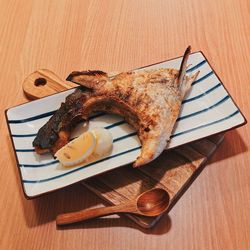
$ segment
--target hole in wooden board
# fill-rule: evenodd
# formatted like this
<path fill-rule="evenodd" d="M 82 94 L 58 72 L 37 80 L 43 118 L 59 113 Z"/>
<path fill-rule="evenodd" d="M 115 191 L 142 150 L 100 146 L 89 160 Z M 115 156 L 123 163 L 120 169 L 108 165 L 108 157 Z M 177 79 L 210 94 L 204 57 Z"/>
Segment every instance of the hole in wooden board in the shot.
<path fill-rule="evenodd" d="M 44 86 L 47 82 L 48 81 L 44 78 L 37 78 L 34 82 L 35 86 Z"/>

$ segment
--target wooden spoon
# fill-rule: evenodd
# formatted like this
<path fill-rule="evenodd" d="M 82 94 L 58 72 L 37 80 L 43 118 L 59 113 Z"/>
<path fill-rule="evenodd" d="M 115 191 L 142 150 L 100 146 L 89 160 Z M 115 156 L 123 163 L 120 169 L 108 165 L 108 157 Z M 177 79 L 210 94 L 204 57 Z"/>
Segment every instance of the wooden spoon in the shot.
<path fill-rule="evenodd" d="M 147 216 L 152 217 L 157 216 L 161 214 L 166 211 L 168 207 L 170 202 L 170 198 L 168 193 L 166 190 L 159 188 L 154 188 L 143 193 L 137 197 L 137 199 L 126 202 L 126 203 L 115 206 L 104 207 L 86 210 L 82 210 L 77 212 L 62 214 L 57 216 L 56 221 L 57 225 L 65 225 L 90 219 L 108 215 L 120 213 L 131 213 L 139 215 Z"/>

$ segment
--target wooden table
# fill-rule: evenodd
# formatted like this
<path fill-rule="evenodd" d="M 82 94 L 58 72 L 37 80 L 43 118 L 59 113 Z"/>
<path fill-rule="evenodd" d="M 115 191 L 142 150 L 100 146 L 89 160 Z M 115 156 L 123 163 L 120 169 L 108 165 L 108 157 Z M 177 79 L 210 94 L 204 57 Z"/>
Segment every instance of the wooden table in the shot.
<path fill-rule="evenodd" d="M 125 1 L 121 0 L 36 0 L 0 0 L 0 58 L 1 72 L 0 76 L 1 88 L 0 106 L 1 110 L 1 151 L 0 185 L 1 189 L 0 202 L 0 249 L 116 249 L 169 249 L 234 249 L 245 250 L 250 248 L 250 155 L 248 149 L 250 142 L 250 134 L 248 125 L 227 133 L 225 140 L 203 172 L 170 212 L 151 230 L 142 230 L 127 218 L 115 216 L 92 221 L 62 230 L 56 229 L 54 218 L 58 213 L 102 205 L 100 199 L 79 184 L 64 190 L 33 200 L 26 200 L 22 192 L 13 152 L 3 113 L 6 108 L 26 101 L 22 93 L 21 84 L 26 75 L 39 68 L 49 68 L 64 78 L 73 70 L 83 69 L 126 70 L 181 55 L 188 44 L 192 45 L 193 51 L 202 50 L 210 61 L 226 86 L 247 118 L 250 114 L 249 108 L 250 102 L 249 71 L 250 37 L 250 2 L 246 0 L 224 0 L 211 1 L 189 0 L 185 1 L 161 0 L 156 1 L 144 0 Z"/>

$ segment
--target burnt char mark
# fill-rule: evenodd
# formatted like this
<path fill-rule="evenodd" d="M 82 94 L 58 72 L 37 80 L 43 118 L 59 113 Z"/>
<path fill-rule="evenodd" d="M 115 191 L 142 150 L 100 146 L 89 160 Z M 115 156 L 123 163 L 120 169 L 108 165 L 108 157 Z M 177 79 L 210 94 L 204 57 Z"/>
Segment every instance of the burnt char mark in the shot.
<path fill-rule="evenodd" d="M 132 94 L 133 90 L 133 88 L 131 87 L 126 88 L 126 91 L 124 91 L 124 88 L 118 85 L 116 85 L 115 88 L 115 95 L 124 102 L 127 103 L 129 102 L 129 99 Z"/>
<path fill-rule="evenodd" d="M 132 95 L 128 92 L 122 93 L 123 92 L 116 91 L 116 96 L 122 100 L 122 101 L 127 102 L 129 101 L 129 97 Z"/>
<path fill-rule="evenodd" d="M 74 77 L 84 75 L 89 76 L 93 76 L 100 75 L 107 76 L 107 73 L 104 72 L 99 70 L 90 70 L 86 71 L 75 71 L 70 74 L 66 79 L 67 81 L 71 81 L 74 80 Z"/>
<path fill-rule="evenodd" d="M 44 126 L 39 129 L 38 133 L 33 142 L 33 146 L 36 147 L 38 147 L 42 149 L 47 149 L 52 147 L 57 140 L 58 139 L 58 135 L 59 125 L 63 116 L 67 111 L 67 109 L 65 103 L 62 103 L 60 108 L 56 112 L 49 120 Z"/>
<path fill-rule="evenodd" d="M 81 104 L 84 98 L 86 98 L 81 89 L 77 89 L 77 90 L 66 98 L 66 102 L 61 104 L 61 106 L 49 120 L 44 126 L 39 129 L 38 133 L 33 142 L 33 146 L 42 149 L 51 149 L 59 138 L 59 132 L 62 130 L 70 132 L 79 121 L 82 120 L 79 110 L 82 106 Z M 74 104 L 77 103 L 77 105 Z"/>
<path fill-rule="evenodd" d="M 42 153 L 49 152 L 54 153 L 68 142 L 72 131 L 79 122 L 88 119 L 90 113 L 97 111 L 101 111 L 120 115 L 124 117 L 124 119 L 138 131 L 140 127 L 140 119 L 136 111 L 129 106 L 126 101 L 123 101 L 118 98 L 117 100 L 115 96 L 106 96 L 100 99 L 99 100 L 98 96 L 90 92 L 85 92 L 80 89 L 76 89 L 76 91 L 70 95 L 66 97 L 65 103 L 62 103 L 60 108 L 56 112 L 42 128 L 40 128 L 36 137 L 33 142 L 33 146 L 35 147 L 37 153 Z M 86 101 L 90 104 L 86 106 Z M 93 101 L 91 103 L 91 97 Z"/>

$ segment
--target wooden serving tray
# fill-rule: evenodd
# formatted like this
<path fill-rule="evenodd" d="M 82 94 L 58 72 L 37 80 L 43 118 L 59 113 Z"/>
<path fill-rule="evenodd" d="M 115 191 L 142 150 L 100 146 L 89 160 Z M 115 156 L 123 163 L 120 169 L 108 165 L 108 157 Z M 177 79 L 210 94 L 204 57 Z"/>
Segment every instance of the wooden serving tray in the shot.
<path fill-rule="evenodd" d="M 152 163 L 140 168 L 135 169 L 130 165 L 116 169 L 89 179 L 81 183 L 101 198 L 108 203 L 116 205 L 120 203 L 134 198 L 143 192 L 154 187 L 160 187 L 166 189 L 169 193 L 171 197 L 169 211 L 184 192 L 190 185 L 195 178 L 202 170 L 210 156 L 212 155 L 222 141 L 224 136 L 223 134 L 219 134 L 197 141 L 188 144 L 165 152 L 157 159 Z M 26 78 L 23 84 L 23 90 L 27 97 L 31 99 L 35 99 L 60 92 L 78 85 L 71 83 L 67 84 L 51 71 L 45 69 L 39 70 L 33 73 Z M 152 227 L 160 218 L 160 216 L 152 218 L 127 214 L 126 215 L 142 227 L 147 228 Z"/>
<path fill-rule="evenodd" d="M 98 176 L 93 177 L 81 183 L 101 198 L 111 204 L 116 205 L 120 203 L 134 198 L 143 192 L 154 187 L 160 187 L 166 189 L 170 195 L 170 206 L 168 212 L 184 192 L 190 185 L 197 175 L 201 172 L 207 161 L 222 141 L 224 136 L 219 134 L 177 148 L 163 153 L 161 156 L 152 163 L 146 166 L 140 168 L 134 169 L 131 165 L 116 169 Z M 126 215 L 139 225 L 145 228 L 151 228 L 161 217 L 150 218 L 133 215 Z"/>

